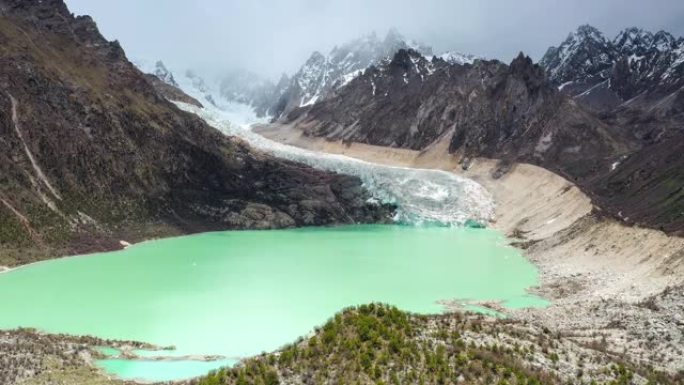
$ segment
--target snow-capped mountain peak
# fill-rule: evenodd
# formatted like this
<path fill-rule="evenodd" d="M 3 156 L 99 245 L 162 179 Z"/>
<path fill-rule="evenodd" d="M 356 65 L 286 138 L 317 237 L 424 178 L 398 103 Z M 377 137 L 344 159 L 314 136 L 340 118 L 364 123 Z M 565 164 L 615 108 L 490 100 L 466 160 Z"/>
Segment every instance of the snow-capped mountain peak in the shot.
<path fill-rule="evenodd" d="M 611 67 L 614 60 L 614 55 L 611 44 L 600 31 L 589 25 L 582 25 L 574 32 L 570 34 L 560 46 L 550 48 L 539 63 L 547 69 L 552 80 L 563 83 L 581 76 L 587 76 L 592 73 L 596 73 Z"/>
<path fill-rule="evenodd" d="M 678 46 L 677 40 L 669 33 L 661 30 L 653 35 L 652 46 L 656 49 L 662 52 L 674 49 Z"/>
<path fill-rule="evenodd" d="M 465 54 L 458 52 L 452 51 L 448 51 L 436 56 L 439 58 L 451 64 L 473 64 L 476 60 L 481 58 L 470 54 Z"/>
<path fill-rule="evenodd" d="M 652 33 L 633 27 L 621 31 L 613 41 L 613 45 L 617 48 L 619 53 L 635 53 L 642 50 L 641 54 L 645 50 L 651 47 L 654 37 Z"/>
<path fill-rule="evenodd" d="M 664 31 L 654 33 L 634 27 L 624 29 L 612 40 L 606 40 L 604 36 L 593 27 L 581 26 L 558 47 L 551 47 L 539 63 L 547 72 L 550 79 L 557 84 L 562 91 L 576 98 L 592 108 L 603 110 L 614 108 L 644 92 L 650 92 L 657 88 L 666 94 L 684 85 L 682 78 L 684 74 L 684 44 L 682 39 L 677 40 L 670 34 Z"/>
<path fill-rule="evenodd" d="M 394 29 L 391 29 L 384 38 L 379 38 L 376 33 L 372 33 L 333 48 L 327 55 L 318 52 L 314 52 L 292 79 L 278 104 L 279 108 L 275 115 L 279 116 L 299 107 L 311 105 L 328 96 L 336 89 L 348 83 L 361 72 L 370 66 L 391 57 L 401 49 L 412 49 L 425 55 L 432 55 L 431 48 L 406 39 Z"/>
<path fill-rule="evenodd" d="M 593 41 L 599 43 L 606 43 L 607 41 L 605 37 L 601 31 L 590 25 L 586 24 L 578 27 L 576 31 L 570 34 L 566 41 L 571 40 L 586 42 L 587 41 Z"/>

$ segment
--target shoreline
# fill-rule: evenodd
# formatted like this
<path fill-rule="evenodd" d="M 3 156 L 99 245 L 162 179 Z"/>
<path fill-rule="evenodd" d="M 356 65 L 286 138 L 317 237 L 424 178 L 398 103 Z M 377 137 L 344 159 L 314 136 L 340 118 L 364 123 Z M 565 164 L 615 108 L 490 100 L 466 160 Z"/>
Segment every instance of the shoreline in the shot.
<path fill-rule="evenodd" d="M 347 143 L 306 136 L 291 124 L 254 125 L 253 130 L 269 139 L 306 149 L 342 155 L 391 166 L 440 169 L 469 178 L 481 184 L 494 196 L 496 212 L 492 227 L 504 233 L 510 241 L 539 271 L 539 286 L 530 290 L 531 294 L 543 296 L 552 302 L 548 308 L 507 311 L 513 318 L 542 324 L 568 335 L 575 335 L 579 344 L 589 335 L 599 333 L 605 335 L 608 346 L 615 349 L 629 347 L 631 358 L 646 361 L 665 370 L 676 371 L 684 366 L 684 351 L 677 347 L 677 340 L 684 340 L 684 319 L 676 315 L 684 312 L 684 289 L 669 290 L 673 288 L 684 288 L 684 238 L 667 235 L 660 231 L 626 225 L 598 214 L 590 199 L 577 186 L 551 171 L 529 164 L 515 164 L 501 173 L 497 160 L 480 158 L 469 160 L 467 169 L 462 168 L 459 155 L 448 154 L 448 140 L 438 141 L 423 151 L 383 147 L 357 143 Z M 642 304 L 653 301 L 660 303 L 656 311 Z M 656 322 L 661 329 L 655 334 L 649 324 Z"/>
<path fill-rule="evenodd" d="M 475 180 L 492 193 L 496 202 L 496 215 L 491 227 L 502 232 L 510 240 L 509 245 L 519 249 L 538 271 L 539 286 L 530 289 L 528 293 L 548 299 L 551 303 L 547 308 L 505 309 L 504 313 L 516 320 L 550 328 L 581 345 L 602 336 L 612 348 L 629 346 L 630 358 L 640 361 L 655 350 L 661 359 L 647 358 L 647 362 L 662 370 L 675 371 L 684 366 L 684 353 L 677 351 L 677 337 L 669 347 L 667 338 L 684 326 L 684 294 L 657 302 L 658 312 L 642 305 L 652 296 L 663 292 L 670 286 L 682 285 L 684 280 L 684 266 L 674 264 L 668 273 L 661 265 L 680 250 L 684 253 L 684 239 L 666 236 L 658 231 L 626 226 L 612 219 L 596 217 L 589 199 L 575 186 L 563 178 L 540 167 L 524 164 L 515 165 L 498 179 L 491 176 L 498 170 L 497 160 L 474 159 L 466 171 L 460 166 L 458 157 L 439 153 L 445 149 L 442 142 L 423 152 L 356 144 L 348 144 L 304 137 L 292 127 L 260 126 L 255 131 L 271 139 L 312 150 L 344 155 L 366 161 L 407 168 L 433 168 L 451 172 Z M 666 256 L 644 258 L 640 252 L 649 247 Z M 0 274 L 51 260 L 50 259 L 9 268 L 0 266 Z M 647 323 L 654 320 L 661 327 L 653 333 Z M 121 245 L 127 248 L 159 239 L 151 238 L 133 244 Z M 642 345 L 648 338 L 656 338 L 655 345 Z M 61 258 L 88 257 L 98 252 Z M 673 303 L 682 307 L 668 307 Z"/>

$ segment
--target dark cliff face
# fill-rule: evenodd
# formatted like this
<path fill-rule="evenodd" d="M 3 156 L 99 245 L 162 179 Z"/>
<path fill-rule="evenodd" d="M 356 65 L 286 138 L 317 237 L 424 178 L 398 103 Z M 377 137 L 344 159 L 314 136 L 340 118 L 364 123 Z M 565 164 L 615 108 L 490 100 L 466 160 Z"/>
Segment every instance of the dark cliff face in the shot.
<path fill-rule="evenodd" d="M 136 241 L 144 237 L 216 229 L 285 227 L 289 226 L 381 221 L 387 218 L 389 208 L 366 203 L 368 196 L 357 178 L 318 171 L 255 151 L 239 140 L 226 137 L 197 118 L 179 110 L 165 99 L 126 58 L 120 46 L 103 38 L 89 17 L 73 17 L 61 1 L 1 0 L 0 9 L 0 264 L 18 264 L 31 259 L 118 247 L 118 239 Z"/>
<path fill-rule="evenodd" d="M 544 70 L 522 54 L 507 65 L 497 61 L 478 60 L 472 65 L 450 64 L 438 59 L 428 60 L 416 52 L 401 50 L 389 61 L 369 69 L 327 99 L 309 108 L 293 111 L 288 117 L 308 134 L 330 139 L 423 150 L 438 142 L 449 141 L 448 152 L 460 154 L 466 167 L 468 158 L 478 156 L 500 159 L 507 162 L 522 161 L 539 165 L 558 173 L 575 182 L 589 195 L 600 209 L 629 223 L 637 223 L 671 232 L 682 232 L 684 228 L 684 192 L 684 170 L 674 154 L 684 150 L 679 129 L 663 135 L 663 127 L 681 127 L 676 120 L 666 120 L 667 126 L 658 118 L 681 110 L 681 99 L 674 94 L 669 104 L 661 104 L 663 111 L 653 110 L 647 115 L 631 110 L 608 117 L 597 114 L 558 90 L 556 85 L 548 80 Z"/>

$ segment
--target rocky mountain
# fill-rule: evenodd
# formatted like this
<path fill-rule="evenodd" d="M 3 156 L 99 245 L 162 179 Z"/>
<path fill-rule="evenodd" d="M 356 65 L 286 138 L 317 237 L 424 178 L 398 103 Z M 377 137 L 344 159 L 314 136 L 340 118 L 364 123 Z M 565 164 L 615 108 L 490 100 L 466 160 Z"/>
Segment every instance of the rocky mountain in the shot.
<path fill-rule="evenodd" d="M 119 240 L 136 241 L 150 237 L 216 229 L 245 228 L 267 228 L 338 223 L 382 221 L 388 214 L 388 207 L 367 203 L 368 196 L 358 179 L 319 171 L 255 151 L 240 140 L 224 136 L 195 116 L 182 112 L 160 94 L 137 68 L 129 62 L 119 44 L 103 38 L 89 16 L 73 17 L 62 0 L 0 0 L 0 157 L 0 265 L 14 265 L 53 256 L 119 248 Z"/>
<path fill-rule="evenodd" d="M 318 101 L 322 100 L 329 96 L 332 91 L 348 83 L 361 72 L 371 65 L 391 56 L 399 50 L 411 48 L 426 55 L 432 55 L 431 48 L 407 40 L 394 30 L 390 30 L 383 40 L 374 33 L 334 48 L 326 55 L 316 51 L 310 57 L 297 73 L 290 80 L 288 85 L 280 91 L 282 95 L 273 109 L 273 116 L 277 118 L 285 115 L 296 108 L 312 105 Z"/>
<path fill-rule="evenodd" d="M 483 59 L 471 54 L 465 54 L 457 52 L 451 51 L 447 51 L 437 56 L 441 59 L 451 64 L 474 64 L 475 60 Z"/>
<path fill-rule="evenodd" d="M 596 165 L 593 161 L 585 161 L 589 153 L 601 153 L 607 156 L 619 154 L 629 148 L 618 136 L 608 131 L 605 125 L 558 93 L 553 85 L 545 81 L 543 70 L 522 54 L 509 65 L 496 61 L 478 61 L 473 64 L 451 64 L 439 58 L 429 59 L 414 50 L 400 50 L 392 59 L 371 67 L 345 87 L 338 89 L 333 97 L 315 104 L 309 110 L 298 110 L 290 114 L 289 119 L 298 121 L 308 134 L 332 139 L 422 150 L 440 140 L 448 140 L 450 152 L 461 152 L 467 156 L 485 156 L 504 159 L 523 158 L 569 168 L 577 175 L 589 174 Z"/>
<path fill-rule="evenodd" d="M 169 100 L 182 102 L 194 105 L 200 107 L 204 106 L 196 99 L 188 95 L 183 91 L 180 88 L 173 75 L 160 60 L 155 63 L 155 69 L 144 75 L 156 90 L 162 95 Z M 139 68 L 143 67 L 139 64 L 136 64 Z"/>
<path fill-rule="evenodd" d="M 153 74 L 158 78 L 165 83 L 175 87 L 179 87 L 179 85 L 176 81 L 172 73 L 166 67 L 162 61 L 157 61 L 155 64 L 155 68 Z"/>
<path fill-rule="evenodd" d="M 684 39 L 678 39 L 664 31 L 654 33 L 637 28 L 628 28 L 622 31 L 612 40 L 606 39 L 601 32 L 591 26 L 581 26 L 558 47 L 550 48 L 539 64 L 546 69 L 550 79 L 561 91 L 597 114 L 607 124 L 621 128 L 625 135 L 638 144 L 639 150 L 615 161 L 610 174 L 597 183 L 597 187 L 603 195 L 620 196 L 624 201 L 612 209 L 624 218 L 649 217 L 649 223 L 681 223 L 684 219 L 684 164 L 679 155 L 684 149 Z M 670 225 L 657 225 L 670 230 Z M 675 225 L 680 230 L 683 225 Z"/>
<path fill-rule="evenodd" d="M 476 60 L 471 64 L 453 64 L 436 57 L 428 58 L 413 50 L 400 50 L 394 57 L 368 69 L 327 98 L 313 105 L 292 111 L 285 119 L 303 130 L 306 135 L 325 137 L 329 139 L 423 150 L 444 142 L 449 152 L 461 155 L 463 167 L 468 167 L 469 159 L 477 156 L 499 159 L 506 163 L 522 161 L 540 165 L 574 181 L 607 213 L 628 222 L 661 228 L 670 232 L 684 231 L 684 163 L 675 155 L 683 150 L 680 130 L 669 130 L 656 141 L 647 142 L 634 135 L 637 120 L 645 136 L 663 121 L 656 116 L 619 114 L 608 117 L 598 115 L 558 90 L 557 84 L 548 80 L 544 69 L 522 54 L 508 65 L 497 61 Z M 668 111 L 682 111 L 682 98 L 676 95 L 667 107 Z M 596 59 L 592 55 L 591 68 L 605 67 L 601 52 Z M 681 127 L 681 121 L 670 120 L 667 127 Z M 586 39 L 601 41 L 596 34 L 587 33 Z M 558 81 L 566 79 L 563 71 L 558 70 Z"/>
<path fill-rule="evenodd" d="M 607 39 L 600 31 L 593 27 L 585 25 L 569 35 L 561 45 L 549 48 L 539 64 L 546 69 L 552 82 L 559 86 L 563 92 L 574 97 L 586 106 L 600 112 L 610 111 L 636 98 L 636 104 L 641 104 L 645 101 L 651 105 L 658 104 L 654 100 L 681 89 L 684 84 L 684 38 L 677 39 L 665 31 L 654 33 L 636 28 L 628 28 L 622 31 L 612 40 Z"/>
<path fill-rule="evenodd" d="M 198 100 L 223 110 L 234 109 L 236 105 L 249 106 L 258 118 L 269 117 L 276 119 L 297 108 L 311 105 L 331 95 L 334 90 L 347 84 L 371 65 L 388 58 L 401 49 L 413 49 L 432 58 L 432 48 L 406 39 L 394 30 L 390 30 L 383 40 L 374 33 L 333 48 L 327 56 L 315 51 L 302 67 L 291 78 L 284 74 L 276 84 L 252 72 L 243 69 L 227 71 L 208 80 L 206 76 L 191 70 L 185 71 L 183 75 L 175 77 L 160 60 L 153 67 L 140 62 L 138 67 L 144 72 L 154 75 L 167 85 L 181 89 Z M 450 64 L 472 64 L 478 57 L 450 51 L 437 56 Z M 173 95 L 162 86 L 158 87 L 174 101 L 179 95 Z"/>

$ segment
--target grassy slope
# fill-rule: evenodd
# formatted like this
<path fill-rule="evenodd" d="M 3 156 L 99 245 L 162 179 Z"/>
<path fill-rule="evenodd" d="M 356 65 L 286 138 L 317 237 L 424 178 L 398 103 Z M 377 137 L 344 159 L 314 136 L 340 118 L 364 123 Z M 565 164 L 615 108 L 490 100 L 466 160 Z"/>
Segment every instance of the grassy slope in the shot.
<path fill-rule="evenodd" d="M 187 381 L 184 385 L 262 384 L 459 384 L 611 384 L 684 384 L 684 373 L 669 375 L 655 372 L 647 366 L 626 362 L 620 353 L 608 351 L 598 334 L 595 340 L 581 340 L 517 321 L 487 318 L 480 315 L 456 313 L 437 316 L 423 316 L 413 315 L 385 305 L 371 304 L 345 310 L 335 316 L 308 338 L 302 338 L 278 351 L 245 360 L 236 367 L 219 370 L 203 378 Z M 125 382 L 109 379 L 87 363 L 98 354 L 91 348 L 97 346 L 138 346 L 133 342 L 104 341 L 97 338 L 39 334 L 29 329 L 0 333 L 0 383 L 4 385 L 16 384 L 121 385 Z"/>
<path fill-rule="evenodd" d="M 649 368 L 640 367 L 623 362 L 618 354 L 603 351 L 599 342 L 582 346 L 563 340 L 562 336 L 510 321 L 497 321 L 457 314 L 435 317 L 414 316 L 385 305 L 367 305 L 345 311 L 337 315 L 309 338 L 285 347 L 281 351 L 248 360 L 236 368 L 222 370 L 191 383 L 195 385 L 292 383 L 301 384 L 540 384 L 587 383 L 624 384 L 639 382 L 664 383 L 682 383 L 679 379 L 652 372 Z"/>

